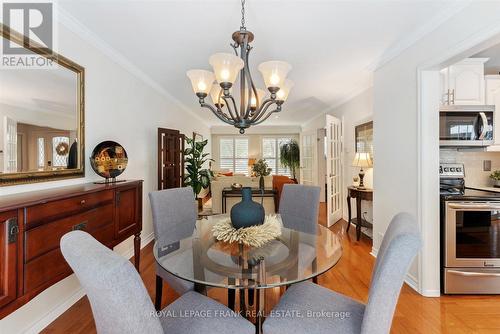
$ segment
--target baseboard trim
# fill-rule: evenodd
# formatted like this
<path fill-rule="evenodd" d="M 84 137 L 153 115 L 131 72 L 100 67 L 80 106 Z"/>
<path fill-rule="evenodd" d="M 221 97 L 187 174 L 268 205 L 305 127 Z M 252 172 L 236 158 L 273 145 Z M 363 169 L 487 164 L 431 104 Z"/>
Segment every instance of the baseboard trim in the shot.
<path fill-rule="evenodd" d="M 440 297 L 441 295 L 441 291 L 439 290 L 423 290 L 421 294 L 422 295 L 425 297 L 433 297 L 431 298 Z"/>
<path fill-rule="evenodd" d="M 39 333 L 51 323 L 60 316 L 79 300 L 85 296 L 85 293 L 81 287 L 75 291 L 75 293 L 51 310 L 34 324 L 24 332 L 30 334 L 34 334 Z"/>
<path fill-rule="evenodd" d="M 408 273 L 406 276 L 405 281 L 405 283 L 418 293 L 421 294 L 421 293 L 418 286 L 417 279 L 412 275 Z"/>
<path fill-rule="evenodd" d="M 24 331 L 24 333 L 31 334 L 39 333 L 51 323 L 60 316 L 78 301 L 85 296 L 85 293 L 80 286 L 70 297 L 63 301 L 57 306 L 51 310 L 50 310 L 42 317 L 34 323 L 34 324 Z M 146 236 L 141 239 L 141 249 L 147 245 L 154 240 L 154 233 L 152 232 Z M 121 255 L 129 260 L 134 254 L 133 247 L 119 255 Z"/>

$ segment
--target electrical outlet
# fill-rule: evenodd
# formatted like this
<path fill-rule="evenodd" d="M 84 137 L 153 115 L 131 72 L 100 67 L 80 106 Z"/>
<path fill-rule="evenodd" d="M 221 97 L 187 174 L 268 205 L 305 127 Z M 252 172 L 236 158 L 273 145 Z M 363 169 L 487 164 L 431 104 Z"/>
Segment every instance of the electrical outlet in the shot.
<path fill-rule="evenodd" d="M 491 171 L 491 160 L 484 160 L 483 163 L 483 171 Z"/>

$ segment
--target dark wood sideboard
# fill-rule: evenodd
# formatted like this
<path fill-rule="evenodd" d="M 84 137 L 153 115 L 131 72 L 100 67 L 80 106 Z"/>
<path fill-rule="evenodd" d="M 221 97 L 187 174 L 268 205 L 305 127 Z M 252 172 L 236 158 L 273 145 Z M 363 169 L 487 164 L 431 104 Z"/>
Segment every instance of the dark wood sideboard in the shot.
<path fill-rule="evenodd" d="M 140 237 L 142 226 L 142 181 L 127 181 L 108 185 L 91 183 L 0 197 L 0 319 L 13 312 L 50 286 L 73 273 L 63 257 L 59 247 L 60 238 L 66 233 L 72 230 L 85 230 L 102 243 L 111 248 L 134 234 L 134 243 L 135 267 L 139 269 Z"/>

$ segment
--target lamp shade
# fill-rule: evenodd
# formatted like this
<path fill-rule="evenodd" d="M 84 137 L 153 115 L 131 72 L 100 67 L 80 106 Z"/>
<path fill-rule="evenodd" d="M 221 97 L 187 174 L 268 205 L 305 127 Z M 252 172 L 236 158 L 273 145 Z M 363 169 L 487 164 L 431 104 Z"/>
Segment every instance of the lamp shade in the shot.
<path fill-rule="evenodd" d="M 192 86 L 194 93 L 203 93 L 208 95 L 212 87 L 213 82 L 215 77 L 213 73 L 209 71 L 196 69 L 187 71 L 187 75 L 191 81 Z"/>
<path fill-rule="evenodd" d="M 250 105 L 252 109 L 257 109 L 262 103 L 266 94 L 265 90 L 259 89 L 257 87 L 256 91 L 257 91 L 258 102 L 257 104 L 257 99 L 253 93 L 253 91 L 252 90 L 252 95 L 250 101 Z M 246 89 L 246 91 L 245 96 L 249 95 L 248 94 Z"/>
<path fill-rule="evenodd" d="M 286 77 L 291 69 L 292 68 L 290 64 L 286 62 L 280 61 L 270 61 L 262 63 L 258 66 L 258 69 L 261 73 L 263 77 L 265 84 L 267 88 L 279 88 L 283 87 Z"/>
<path fill-rule="evenodd" d="M 248 161 L 248 166 L 251 167 L 256 163 L 257 159 L 255 158 L 249 158 Z"/>
<path fill-rule="evenodd" d="M 371 157 L 369 153 L 359 152 L 355 154 L 355 156 L 352 165 L 354 167 L 368 168 L 373 166 L 373 163 Z"/>
<path fill-rule="evenodd" d="M 222 108 L 224 105 L 225 104 L 223 99 L 221 97 L 219 102 L 219 97 L 223 94 L 222 91 L 222 89 L 219 84 L 215 83 L 214 83 L 210 91 L 210 95 L 212 100 L 214 104 L 219 106 L 219 108 Z"/>
<path fill-rule="evenodd" d="M 213 69 L 215 74 L 216 79 L 219 84 L 224 83 L 229 83 L 233 84 L 236 80 L 237 76 L 239 72 L 243 67 L 244 63 L 242 59 L 232 54 L 228 53 L 216 53 L 209 58 L 209 62 Z"/>
<path fill-rule="evenodd" d="M 280 89 L 276 94 L 276 99 L 280 101 L 286 101 L 286 100 L 288 97 L 290 91 L 294 84 L 294 83 L 292 80 L 288 79 L 286 79 L 282 87 L 280 87 Z"/>

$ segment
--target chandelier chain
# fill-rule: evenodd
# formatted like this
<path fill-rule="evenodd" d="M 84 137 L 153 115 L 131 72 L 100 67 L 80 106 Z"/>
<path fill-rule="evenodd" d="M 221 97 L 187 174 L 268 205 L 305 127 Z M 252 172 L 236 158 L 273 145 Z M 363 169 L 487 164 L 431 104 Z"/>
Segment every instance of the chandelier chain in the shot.
<path fill-rule="evenodd" d="M 241 3 L 241 12 L 242 16 L 241 21 L 241 28 L 245 28 L 245 4 L 246 0 L 242 0 Z"/>

